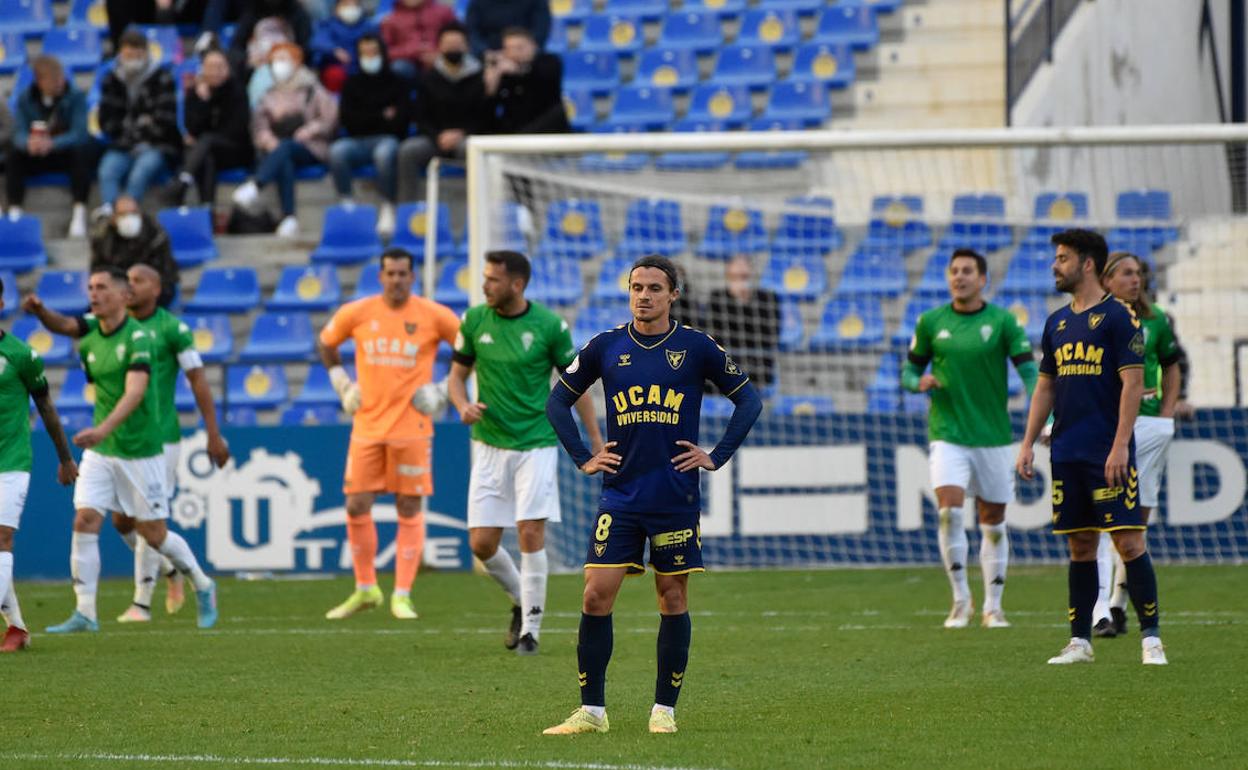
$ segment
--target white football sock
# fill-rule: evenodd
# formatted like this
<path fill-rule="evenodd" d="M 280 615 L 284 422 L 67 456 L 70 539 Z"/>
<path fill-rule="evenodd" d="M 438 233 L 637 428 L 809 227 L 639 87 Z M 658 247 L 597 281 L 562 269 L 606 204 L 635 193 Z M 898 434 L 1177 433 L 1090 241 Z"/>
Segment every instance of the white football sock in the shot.
<path fill-rule="evenodd" d="M 160 553 L 167 557 L 180 572 L 189 576 L 196 590 L 201 591 L 207 590 L 213 586 L 213 582 L 203 571 L 185 540 L 177 533 L 168 530 L 164 541 L 159 549 Z"/>
<path fill-rule="evenodd" d="M 539 637 L 546 596 L 548 569 L 548 558 L 544 549 L 530 553 L 521 552 L 520 579 L 520 593 L 522 613 L 522 626 L 521 635 L 530 634 L 536 639 Z"/>
<path fill-rule="evenodd" d="M 675 707 L 655 703 L 652 707 L 651 714 L 662 711 L 674 716 Z"/>
<path fill-rule="evenodd" d="M 97 621 L 96 600 L 100 570 L 100 560 L 98 542 L 99 538 L 98 534 L 76 532 L 72 533 L 71 548 L 71 573 L 73 577 L 74 591 L 77 598 L 77 611 L 92 621 Z"/>
<path fill-rule="evenodd" d="M 13 565 L 14 561 L 12 552 L 4 551 L 0 553 L 0 614 L 3 614 L 10 626 L 16 625 L 25 628 L 19 624 L 15 624 L 11 619 L 12 615 L 9 605 L 9 594 L 11 593 L 13 576 Z M 15 595 L 12 602 L 16 608 Z M 20 618 L 20 610 L 16 611 Z"/>
<path fill-rule="evenodd" d="M 1126 568 L 1120 554 L 1114 548 L 1113 553 L 1114 568 L 1113 573 L 1113 584 L 1109 603 L 1111 607 L 1125 610 L 1129 599 L 1127 588 Z"/>
<path fill-rule="evenodd" d="M 963 511 L 959 508 L 941 508 L 939 512 L 938 542 L 944 566 L 950 582 L 955 602 L 970 602 L 971 596 L 966 571 L 966 565 L 969 546 L 963 522 Z"/>
<path fill-rule="evenodd" d="M 1110 590 L 1112 582 L 1114 548 L 1110 534 L 1102 532 L 1100 536 L 1097 552 L 1098 592 L 1097 600 L 1092 615 L 1094 624 L 1099 621 L 1110 617 L 1109 606 Z"/>
<path fill-rule="evenodd" d="M 10 582 L 6 595 L 0 597 L 0 614 L 2 614 L 10 627 L 15 627 L 23 629 L 27 629 L 23 619 L 13 583 Z"/>
<path fill-rule="evenodd" d="M 502 587 L 515 605 L 519 605 L 521 592 L 520 583 L 521 576 L 512 558 L 505 548 L 499 547 L 493 556 L 482 562 L 489 575 Z"/>
<path fill-rule="evenodd" d="M 593 716 L 599 719 L 603 718 L 605 715 L 605 706 L 598 706 L 582 705 L 581 708 Z"/>
<path fill-rule="evenodd" d="M 135 558 L 134 571 L 135 587 L 133 603 L 147 609 L 151 608 L 153 593 L 160 574 L 164 557 L 144 540 L 140 538 L 135 549 Z"/>
<path fill-rule="evenodd" d="M 993 525 L 981 523 L 980 561 L 985 591 L 983 612 L 997 611 L 1001 609 L 1009 558 L 1009 544 L 1006 523 Z"/>
<path fill-rule="evenodd" d="M 135 529 L 128 532 L 119 534 L 123 541 L 131 551 L 137 553 L 139 538 Z"/>

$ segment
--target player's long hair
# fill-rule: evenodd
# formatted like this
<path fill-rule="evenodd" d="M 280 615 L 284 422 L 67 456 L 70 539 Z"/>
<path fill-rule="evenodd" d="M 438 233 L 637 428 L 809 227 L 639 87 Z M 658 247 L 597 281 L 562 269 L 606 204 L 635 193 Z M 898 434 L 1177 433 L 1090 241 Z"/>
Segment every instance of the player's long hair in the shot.
<path fill-rule="evenodd" d="M 1151 273 L 1146 263 L 1136 255 L 1125 251 L 1117 251 L 1110 254 L 1102 278 L 1102 283 L 1107 284 L 1111 277 L 1123 260 L 1130 259 L 1135 261 L 1139 269 L 1141 283 L 1139 296 L 1136 301 L 1130 303 L 1136 315 L 1141 318 L 1150 319 L 1154 316 L 1151 301 Z"/>

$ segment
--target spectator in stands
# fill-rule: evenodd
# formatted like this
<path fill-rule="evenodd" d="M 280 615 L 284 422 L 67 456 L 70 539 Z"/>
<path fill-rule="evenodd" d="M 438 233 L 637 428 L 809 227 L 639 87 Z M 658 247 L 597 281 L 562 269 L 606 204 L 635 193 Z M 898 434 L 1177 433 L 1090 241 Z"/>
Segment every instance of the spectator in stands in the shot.
<path fill-rule="evenodd" d="M 108 19 L 109 33 L 114 51 L 119 49 L 122 35 L 131 25 L 138 24 L 146 25 L 199 24 L 205 14 L 206 0 L 107 0 L 105 5 Z"/>
<path fill-rule="evenodd" d="M 8 149 L 14 137 L 15 125 L 13 114 L 9 109 L 7 103 L 0 102 L 0 149 Z M 18 213 L 20 216 L 20 208 Z"/>
<path fill-rule="evenodd" d="M 116 65 L 103 77 L 98 114 L 100 129 L 107 138 L 107 146 L 99 165 L 100 194 L 104 204 L 102 211 L 107 214 L 124 187 L 127 195 L 140 201 L 150 184 L 178 166 L 183 142 L 178 125 L 177 88 L 172 72 L 151 58 L 147 38 L 139 30 L 131 29 L 123 33 Z"/>
<path fill-rule="evenodd" d="M 471 134 L 480 133 L 487 120 L 487 104 L 481 63 L 468 52 L 467 29 L 458 22 L 452 22 L 440 30 L 437 43 L 439 54 L 431 68 L 423 74 L 418 82 L 418 93 L 415 107 L 418 135 L 403 142 L 399 155 L 400 181 L 407 189 L 402 190 L 402 200 L 410 200 L 416 197 L 414 189 L 428 163 L 435 155 L 448 158 L 464 159 L 466 138 Z"/>
<path fill-rule="evenodd" d="M 775 363 L 774 352 L 778 347 L 780 327 L 780 308 L 777 296 L 774 292 L 757 287 L 753 264 L 749 256 L 739 255 L 729 261 L 725 267 L 726 287 L 711 292 L 702 318 L 703 330 L 712 336 L 719 344 L 737 355 L 743 368 L 757 384 L 767 386 L 775 383 Z"/>
<path fill-rule="evenodd" d="M 13 145 L 7 156 L 6 189 L 10 213 L 20 213 L 24 200 L 26 180 L 29 176 L 51 172 L 65 172 L 70 176 L 73 205 L 69 235 L 75 238 L 85 238 L 87 234 L 86 206 L 98 152 L 97 145 L 88 132 L 86 97 L 66 79 L 62 65 L 54 57 L 40 55 L 33 60 L 34 81 L 29 88 L 18 95 L 14 122 Z"/>
<path fill-rule="evenodd" d="M 359 0 L 339 0 L 332 16 L 317 23 L 310 45 L 312 65 L 319 70 L 322 82 L 331 92 L 337 93 L 341 91 L 350 73 L 358 41 L 364 36 L 378 34 L 378 26 L 366 13 Z"/>
<path fill-rule="evenodd" d="M 187 147 L 182 171 L 175 183 L 176 198 L 180 206 L 184 202 L 186 194 L 192 186 L 197 186 L 200 205 L 213 206 L 215 202 L 218 170 L 252 165 L 254 158 L 250 132 L 250 112 L 246 94 L 240 82 L 232 76 L 227 55 L 221 49 L 210 49 L 202 56 L 200 72 L 186 89 L 184 103 L 185 143 Z"/>
<path fill-rule="evenodd" d="M 123 271 L 136 264 L 147 264 L 159 272 L 162 279 L 162 290 L 158 302 L 163 307 L 167 307 L 175 296 L 179 280 L 179 270 L 173 254 L 168 234 L 154 218 L 141 212 L 137 199 L 123 194 L 115 202 L 111 216 L 97 220 L 93 227 L 90 241 L 91 271 L 107 267 L 117 267 Z"/>
<path fill-rule="evenodd" d="M 388 48 L 394 70 L 408 79 L 415 79 L 420 72 L 429 68 L 437 57 L 437 37 L 440 30 L 448 24 L 456 21 L 453 10 L 435 0 L 397 0 L 391 12 L 381 22 L 382 38 Z"/>
<path fill-rule="evenodd" d="M 470 0 L 465 15 L 465 22 L 469 32 L 469 40 L 472 52 L 479 57 L 490 51 L 497 51 L 503 46 L 504 31 L 517 27 L 528 31 L 538 48 L 544 47 L 551 28 L 551 14 L 548 0 Z"/>
<path fill-rule="evenodd" d="M 255 0 L 244 4 L 231 44 L 230 55 L 236 71 L 243 73 L 261 67 L 266 63 L 273 46 L 280 42 L 292 42 L 305 50 L 312 36 L 312 19 L 297 0 Z"/>
<path fill-rule="evenodd" d="M 245 208 L 255 206 L 260 188 L 274 181 L 277 185 L 283 217 L 277 229 L 278 236 L 293 238 L 298 234 L 298 223 L 295 217 L 295 189 L 296 173 L 299 168 L 325 162 L 328 156 L 329 144 L 337 130 L 338 104 L 309 69 L 303 65 L 302 50 L 294 44 L 282 43 L 271 49 L 269 65 L 275 80 L 273 87 L 265 94 L 253 116 L 253 144 L 263 154 L 254 177 L 236 189 L 233 198 L 235 203 Z"/>
<path fill-rule="evenodd" d="M 494 132 L 510 134 L 525 133 L 566 133 L 571 131 L 562 99 L 562 59 L 552 54 L 540 53 L 534 37 L 526 28 L 512 27 L 503 32 L 502 51 L 488 53 L 484 78 L 486 93 L 493 101 Z"/>
<path fill-rule="evenodd" d="M 410 82 L 393 72 L 389 65 L 384 44 L 378 36 L 370 34 L 360 38 L 357 46 L 359 71 L 348 79 L 343 89 L 339 106 L 342 127 L 348 135 L 335 141 L 331 148 L 329 164 L 337 192 L 344 202 L 351 202 L 353 170 L 371 163 L 376 171 L 378 190 L 385 199 L 378 218 L 377 231 L 384 238 L 393 233 L 395 225 L 394 208 L 397 192 L 397 159 L 400 143 L 407 135 L 410 122 Z"/>

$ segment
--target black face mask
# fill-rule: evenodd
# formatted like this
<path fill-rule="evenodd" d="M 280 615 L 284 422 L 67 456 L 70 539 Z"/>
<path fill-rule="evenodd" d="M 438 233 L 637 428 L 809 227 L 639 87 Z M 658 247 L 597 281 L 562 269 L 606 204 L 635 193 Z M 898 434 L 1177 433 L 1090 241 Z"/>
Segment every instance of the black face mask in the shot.
<path fill-rule="evenodd" d="M 442 55 L 446 62 L 452 65 L 459 65 L 464 61 L 465 55 L 464 51 L 457 50 L 453 51 L 449 51 L 442 54 Z"/>

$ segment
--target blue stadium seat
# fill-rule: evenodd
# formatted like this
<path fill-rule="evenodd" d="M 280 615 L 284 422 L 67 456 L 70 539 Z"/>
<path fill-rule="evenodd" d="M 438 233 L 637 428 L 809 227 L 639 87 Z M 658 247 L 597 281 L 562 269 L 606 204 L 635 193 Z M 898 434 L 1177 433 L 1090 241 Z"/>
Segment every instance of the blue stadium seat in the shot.
<path fill-rule="evenodd" d="M 246 312 L 260 305 L 259 279 L 256 272 L 253 268 L 239 267 L 237 268 L 207 268 L 201 273 L 194 296 L 185 305 L 185 309 L 189 312 L 211 313 L 215 312 L 234 313 Z"/>
<path fill-rule="evenodd" d="M 20 34 L 16 33 L 2 33 L 0 37 L 0 74 L 7 75 L 18 71 L 26 64 L 26 50 L 25 43 Z M 13 92 L 14 102 L 20 92 L 15 86 Z"/>
<path fill-rule="evenodd" d="M 1020 293 L 1003 290 L 992 299 L 993 303 L 1005 308 L 1015 316 L 1026 332 L 1029 339 L 1038 342 L 1042 336 L 1048 313 L 1047 305 L 1044 295 L 1033 293 Z"/>
<path fill-rule="evenodd" d="M 560 55 L 571 49 L 569 42 L 568 27 L 575 22 L 555 17 L 551 21 L 550 32 L 543 49 L 549 53 Z M 579 27 L 584 21 L 577 19 L 575 23 Z"/>
<path fill-rule="evenodd" d="M 867 348 L 880 345 L 884 339 L 884 319 L 878 300 L 847 298 L 831 299 L 824 307 L 819 326 L 810 339 L 810 349 L 815 350 L 846 350 Z"/>
<path fill-rule="evenodd" d="M 0 33 L 11 33 L 30 37 L 38 35 L 54 27 L 55 23 L 50 0 L 0 0 Z"/>
<path fill-rule="evenodd" d="M 1001 219 L 1005 217 L 1006 212 L 1004 196 L 993 193 L 968 193 L 956 195 L 953 201 L 952 212 L 954 220 L 963 219 Z"/>
<path fill-rule="evenodd" d="M 512 202 L 507 202 L 495 208 L 491 223 L 488 248 L 518 251 L 527 254 L 529 247 L 527 234 L 533 230 L 532 215 L 524 205 Z M 468 257 L 465 249 L 464 258 Z"/>
<path fill-rule="evenodd" d="M 797 302 L 781 299 L 780 304 L 780 311 L 781 323 L 778 343 L 780 351 L 787 352 L 796 352 L 804 349 L 806 341 L 806 336 L 802 314 Z"/>
<path fill-rule="evenodd" d="M 572 51 L 562 54 L 564 69 L 563 82 L 564 88 L 589 91 L 595 95 L 607 95 L 618 86 L 620 81 L 619 58 L 614 52 Z"/>
<path fill-rule="evenodd" d="M 282 365 L 230 366 L 227 371 L 227 402 L 231 408 L 240 407 L 255 410 L 272 409 L 287 401 L 289 389 Z M 252 420 L 254 425 L 254 414 Z"/>
<path fill-rule="evenodd" d="M 103 53 L 98 30 L 88 27 L 56 27 L 49 30 L 44 34 L 42 44 L 42 53 L 56 57 L 69 72 L 92 71 L 99 65 Z"/>
<path fill-rule="evenodd" d="M 74 352 L 68 337 L 53 334 L 44 328 L 37 318 L 29 316 L 21 316 L 14 321 L 11 332 L 17 338 L 22 340 L 41 356 L 46 364 L 51 365 L 67 364 L 75 360 Z"/>
<path fill-rule="evenodd" d="M 929 257 L 925 265 L 924 271 L 917 286 L 916 291 L 928 293 L 939 293 L 947 290 L 947 273 L 950 255 L 946 252 L 938 250 Z"/>
<path fill-rule="evenodd" d="M 423 259 L 425 247 L 425 236 L 428 231 L 427 203 L 422 201 L 413 203 L 405 203 L 398 206 L 396 212 L 396 230 L 390 245 L 408 250 L 419 259 Z M 453 230 L 450 207 L 444 203 L 439 203 L 436 219 L 435 245 L 438 259 L 450 258 L 461 256 L 466 258 L 466 246 L 462 249 L 456 242 Z"/>
<path fill-rule="evenodd" d="M 591 153 L 581 156 L 576 163 L 579 171 L 587 173 L 632 173 L 637 172 L 649 165 L 650 155 L 644 152 L 613 152 L 609 153 Z"/>
<path fill-rule="evenodd" d="M 637 85 L 648 85 L 654 88 L 667 88 L 678 94 L 687 91 L 697 83 L 699 75 L 696 54 L 690 50 L 656 49 L 643 50 L 633 83 Z"/>
<path fill-rule="evenodd" d="M 833 214 L 833 202 L 827 198 L 791 198 L 786 203 L 799 208 L 783 212 L 772 245 L 772 253 L 817 253 L 822 254 L 840 249 L 844 242 L 844 235 L 836 223 Z M 826 214 L 818 213 L 820 209 L 826 209 Z"/>
<path fill-rule="evenodd" d="M 223 410 L 224 419 L 224 423 L 232 427 L 253 427 L 259 424 L 259 418 L 256 407 L 248 406 L 239 406 L 231 405 Z"/>
<path fill-rule="evenodd" d="M 836 414 L 833 400 L 830 396 L 814 394 L 811 395 L 784 395 L 776 397 L 772 404 L 772 415 L 779 417 L 824 417 Z"/>
<path fill-rule="evenodd" d="M 573 323 L 572 334 L 574 343 L 578 348 L 582 347 L 595 335 L 630 321 L 632 317 L 628 307 L 627 298 L 608 300 L 595 300 L 582 309 Z"/>
<path fill-rule="evenodd" d="M 662 49 L 690 51 L 702 54 L 711 53 L 723 45 L 723 35 L 718 14 L 683 10 L 668 13 L 664 19 L 657 46 Z"/>
<path fill-rule="evenodd" d="M 551 0 L 549 5 L 552 18 L 552 22 L 558 21 L 567 24 L 582 24 L 594 11 L 593 0 Z"/>
<path fill-rule="evenodd" d="M 627 299 L 629 290 L 628 283 L 635 257 L 631 256 L 618 256 L 605 260 L 602 264 L 591 297 L 591 301 L 610 301 L 619 302 Z"/>
<path fill-rule="evenodd" d="M 352 299 L 356 300 L 381 293 L 382 289 L 380 278 L 380 265 L 375 261 L 364 265 L 357 279 L 354 293 Z M 421 271 L 417 269 L 417 276 Z"/>
<path fill-rule="evenodd" d="M 44 305 L 62 314 L 75 315 L 85 312 L 88 306 L 87 289 L 87 275 L 86 271 L 64 270 L 47 270 L 40 275 L 36 291 Z"/>
<path fill-rule="evenodd" d="M 11 270 L 20 274 L 46 265 L 48 260 L 42 237 L 40 217 L 29 214 L 24 214 L 16 220 L 8 216 L 0 217 L 0 269 Z"/>
<path fill-rule="evenodd" d="M 922 313 L 947 303 L 948 299 L 945 293 L 933 293 L 916 291 L 909 299 L 903 311 L 901 322 L 898 328 L 892 336 L 892 344 L 896 347 L 906 347 L 913 336 L 918 320 Z"/>
<path fill-rule="evenodd" d="M 143 32 L 147 38 L 149 50 L 152 60 L 162 64 L 170 64 L 182 62 L 182 44 L 177 27 L 173 25 L 136 25 L 137 29 Z"/>
<path fill-rule="evenodd" d="M 597 120 L 595 107 L 592 93 L 587 90 L 565 90 L 563 94 L 564 107 L 571 127 L 577 131 L 584 131 L 590 129 Z"/>
<path fill-rule="evenodd" d="M 701 410 L 701 415 L 704 420 L 713 419 L 726 420 L 730 418 L 735 408 L 731 400 L 717 393 L 712 394 L 708 393 L 703 396 Z"/>
<path fill-rule="evenodd" d="M 28 66 L 24 64 L 25 56 L 25 45 L 19 41 L 17 50 L 22 59 L 18 68 L 8 96 L 7 103 L 11 112 L 16 111 L 19 94 L 28 89 L 34 82 L 33 70 Z"/>
<path fill-rule="evenodd" d="M 827 270 L 822 256 L 817 253 L 772 253 L 760 281 L 762 287 L 773 291 L 782 298 L 800 301 L 816 300 L 826 293 L 828 287 Z"/>
<path fill-rule="evenodd" d="M 764 118 L 799 121 L 806 127 L 816 128 L 829 118 L 833 107 L 827 90 L 816 83 L 805 81 L 781 81 L 772 86 L 769 102 L 763 114 Z"/>
<path fill-rule="evenodd" d="M 669 10 L 669 0 L 605 0 L 604 12 L 612 14 L 625 14 L 638 17 L 648 21 L 656 21 Z"/>
<path fill-rule="evenodd" d="M 879 43 L 879 30 L 875 15 L 871 8 L 851 5 L 839 5 L 823 10 L 813 40 L 821 43 L 846 44 L 857 50 L 867 50 Z"/>
<path fill-rule="evenodd" d="M 234 338 L 231 328 L 229 316 L 221 314 L 188 314 L 182 317 L 192 331 L 195 349 L 205 363 L 220 363 L 232 357 Z"/>
<path fill-rule="evenodd" d="M 305 313 L 289 313 L 263 312 L 256 317 L 248 339 L 239 356 L 240 362 L 302 361 L 311 358 L 314 348 L 314 335 L 310 317 Z"/>
<path fill-rule="evenodd" d="M 699 256 L 714 259 L 728 259 L 740 253 L 757 253 L 767 249 L 768 243 L 761 210 L 724 205 L 715 205 L 710 209 L 702 241 L 696 250 Z"/>
<path fill-rule="evenodd" d="M 713 13 L 722 18 L 736 18 L 747 10 L 747 0 L 682 0 L 681 10 L 703 13 Z"/>
<path fill-rule="evenodd" d="M 809 157 L 805 150 L 780 150 L 778 151 L 752 151 L 742 152 L 737 155 L 734 164 L 737 169 L 750 170 L 790 169 L 799 167 Z M 791 131 L 804 130 L 801 121 L 764 117 L 752 120 L 747 127 L 749 131 Z"/>
<path fill-rule="evenodd" d="M 1073 220 L 1086 220 L 1089 214 L 1088 197 L 1086 193 L 1078 192 L 1061 193 L 1048 192 L 1037 195 L 1035 200 L 1034 219 L 1058 222 L 1065 222 Z"/>
<path fill-rule="evenodd" d="M 801 35 L 800 24 L 796 13 L 788 10 L 775 11 L 764 8 L 751 8 L 743 17 L 739 34 L 736 41 L 738 45 L 766 46 L 776 50 L 790 50 L 800 43 Z"/>
<path fill-rule="evenodd" d="M 694 90 L 689 109 L 685 120 L 702 121 L 716 121 L 731 129 L 741 127 L 752 117 L 753 109 L 749 91 L 745 86 L 724 86 L 708 83 L 697 86 Z"/>
<path fill-rule="evenodd" d="M 311 255 L 312 262 L 328 262 L 336 264 L 356 264 L 377 257 L 382 249 L 382 244 L 376 233 L 377 209 L 373 205 L 351 204 L 331 206 L 325 209 L 325 218 L 320 242 Z"/>
<path fill-rule="evenodd" d="M 12 271 L 4 270 L 0 270 L 0 280 L 3 284 L 3 291 L 2 298 L 4 307 L 0 307 L 0 317 L 6 317 L 17 311 L 19 302 L 19 298 L 17 290 L 17 283 L 15 275 Z"/>
<path fill-rule="evenodd" d="M 310 366 L 303 386 L 299 394 L 294 398 L 293 404 L 303 406 L 329 406 L 337 409 L 340 399 L 329 378 L 328 372 L 324 366 L 318 364 Z"/>
<path fill-rule="evenodd" d="M 284 409 L 279 420 L 281 425 L 289 427 L 300 426 L 333 425 L 345 422 L 342 412 L 334 405 L 303 405 L 295 404 Z"/>
<path fill-rule="evenodd" d="M 1121 221 L 1141 220 L 1147 224 L 1126 224 L 1113 228 L 1107 236 L 1108 240 L 1135 248 L 1123 249 L 1139 253 L 1162 247 L 1167 243 L 1178 239 L 1178 229 L 1168 224 L 1172 218 L 1171 197 L 1168 191 L 1152 189 L 1142 189 L 1121 192 L 1116 200 L 1116 216 Z M 1148 244 L 1148 250 L 1144 249 L 1143 244 Z"/>
<path fill-rule="evenodd" d="M 77 367 L 73 367 L 66 370 L 66 375 L 60 390 L 55 399 L 55 405 L 58 411 L 93 411 L 95 400 L 94 388 L 87 380 L 84 370 Z"/>
<path fill-rule="evenodd" d="M 583 34 L 578 50 L 582 51 L 614 53 L 619 56 L 633 56 L 643 48 L 645 41 L 641 18 L 631 15 L 609 14 L 595 14 L 586 20 Z"/>
<path fill-rule="evenodd" d="M 753 90 L 765 90 L 777 79 L 777 75 L 773 53 L 770 47 L 756 47 L 731 45 L 720 49 L 711 83 L 724 86 L 743 86 Z"/>
<path fill-rule="evenodd" d="M 674 257 L 687 249 L 681 210 L 678 202 L 664 199 L 639 199 L 630 203 L 626 211 L 624 231 L 615 253 L 618 257 L 634 259 L 643 255 L 655 253 L 670 257 Z"/>
<path fill-rule="evenodd" d="M 869 224 L 867 242 L 870 246 L 899 247 L 908 252 L 916 249 L 930 247 L 933 242 L 930 225 L 916 217 L 923 214 L 923 202 L 919 196 L 877 196 L 873 199 L 872 208 L 873 214 Z"/>
<path fill-rule="evenodd" d="M 819 82 L 830 88 L 845 88 L 853 84 L 856 76 L 856 66 L 852 50 L 846 44 L 837 44 L 815 42 L 804 44 L 798 48 L 789 78 L 795 81 L 810 81 Z"/>
<path fill-rule="evenodd" d="M 196 267 L 218 258 L 218 252 L 213 237 L 212 213 L 207 206 L 193 208 L 185 207 L 164 209 L 158 212 L 157 219 L 169 236 L 176 261 L 181 268 Z"/>
<path fill-rule="evenodd" d="M 822 8 L 826 6 L 825 0 L 765 0 L 759 5 L 769 10 L 781 10 L 794 12 L 800 16 L 813 16 Z"/>
<path fill-rule="evenodd" d="M 848 259 L 836 290 L 838 296 L 853 297 L 896 297 L 904 293 L 906 285 L 905 261 L 899 248 L 874 248 L 864 244 L 854 251 Z"/>
<path fill-rule="evenodd" d="M 75 26 L 84 26 L 92 28 L 103 34 L 107 34 L 108 24 L 108 18 L 105 0 L 72 0 L 68 16 L 68 25 Z"/>
<path fill-rule="evenodd" d="M 583 284 L 580 260 L 565 258 L 544 256 L 531 261 L 532 273 L 529 285 L 526 290 L 526 295 L 535 300 L 551 306 L 563 306 L 575 304 L 583 297 Z"/>
<path fill-rule="evenodd" d="M 287 266 L 283 268 L 277 285 L 272 296 L 266 303 L 266 309 L 272 311 L 304 311 L 308 312 L 327 311 L 340 302 L 341 290 L 336 270 L 332 265 L 309 265 L 307 266 Z"/>
<path fill-rule="evenodd" d="M 1053 251 L 1049 246 L 1039 248 L 1020 247 L 1013 255 L 1007 267 L 1005 277 L 998 287 L 1003 291 L 1018 293 L 1051 294 L 1055 291 L 1055 281 L 1052 273 Z"/>
<path fill-rule="evenodd" d="M 606 123 L 612 127 L 647 131 L 663 129 L 674 120 L 675 114 L 670 89 L 652 88 L 648 86 L 624 86 L 616 92 L 613 106 Z"/>
<path fill-rule="evenodd" d="M 881 14 L 886 14 L 891 13 L 901 6 L 904 0 L 838 0 L 837 5 L 858 7 L 858 6 L 871 8 L 875 13 L 877 17 Z"/>
<path fill-rule="evenodd" d="M 197 407 L 193 391 L 190 386 L 188 380 L 180 370 L 175 377 L 175 383 L 174 400 L 175 410 L 180 413 L 187 413 L 195 411 Z M 219 410 L 220 404 L 218 401 L 215 405 Z"/>
<path fill-rule="evenodd" d="M 939 248 L 948 251 L 958 248 L 970 248 L 983 252 L 995 251 L 1013 244 L 1013 235 L 1011 227 L 1003 222 L 1006 212 L 1004 196 L 989 193 L 983 194 L 968 193 L 955 196 L 953 203 L 952 221 L 942 237 Z"/>
<path fill-rule="evenodd" d="M 661 152 L 654 160 L 655 169 L 670 171 L 711 170 L 722 168 L 731 160 L 731 153 L 720 151 L 711 152 L 694 151 Z M 672 126 L 672 131 L 680 133 L 721 132 L 728 129 L 725 125 L 717 121 L 683 119 Z"/>
<path fill-rule="evenodd" d="M 471 274 L 466 260 L 455 259 L 446 262 L 442 267 L 439 279 L 436 285 L 434 298 L 437 302 L 450 306 L 466 305 L 469 300 L 468 293 L 471 282 Z"/>
<path fill-rule="evenodd" d="M 901 403 L 900 373 L 901 369 L 899 357 L 891 353 L 886 353 L 881 358 L 880 363 L 872 380 L 868 385 L 866 390 L 867 398 L 867 411 L 874 414 L 883 413 L 893 413 L 900 410 Z"/>
<path fill-rule="evenodd" d="M 564 199 L 552 202 L 547 210 L 545 231 L 539 251 L 544 255 L 588 259 L 604 251 L 606 247 L 600 204 L 593 200 Z"/>

